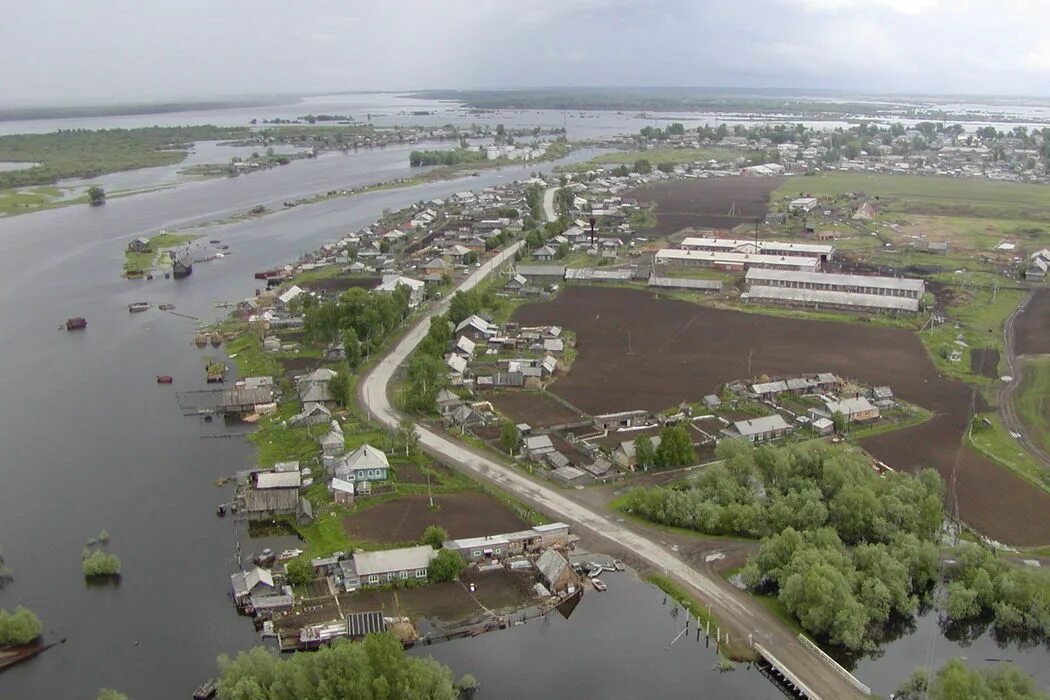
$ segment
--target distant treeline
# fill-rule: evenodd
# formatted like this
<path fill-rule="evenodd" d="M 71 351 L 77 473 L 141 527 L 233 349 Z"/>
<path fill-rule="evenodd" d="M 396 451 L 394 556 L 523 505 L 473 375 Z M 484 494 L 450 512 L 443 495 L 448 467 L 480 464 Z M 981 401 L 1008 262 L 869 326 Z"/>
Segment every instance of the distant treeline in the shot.
<path fill-rule="evenodd" d="M 47 185 L 66 178 L 89 178 L 108 173 L 145 167 L 175 164 L 183 160 L 190 145 L 198 141 L 244 138 L 252 132 L 246 127 L 220 127 L 205 125 L 182 127 L 154 127 L 133 129 L 85 130 L 65 130 L 42 134 L 21 134 L 0 136 L 0 162 L 34 162 L 40 165 L 24 170 L 0 172 L 0 188 Z"/>
<path fill-rule="evenodd" d="M 891 111 L 895 114 L 908 112 L 910 108 L 890 107 L 883 103 L 850 101 L 814 100 L 792 92 L 759 94 L 723 89 L 687 88 L 576 88 L 572 89 L 498 90 L 459 91 L 455 90 L 438 90 L 415 93 L 410 96 L 422 99 L 458 100 L 475 109 L 530 109 L 655 111 L 698 110 L 737 111 L 752 113 L 878 115 Z"/>
<path fill-rule="evenodd" d="M 409 158 L 411 166 L 449 165 L 486 160 L 486 154 L 475 150 L 463 149 L 455 149 L 451 150 L 440 150 L 412 151 Z"/>
<path fill-rule="evenodd" d="M 245 107 L 269 106 L 299 101 L 299 98 L 262 98 L 251 100 L 204 101 L 200 102 L 172 102 L 114 105 L 31 107 L 0 109 L 0 121 L 95 117 L 161 114 L 188 111 L 204 111 Z"/>

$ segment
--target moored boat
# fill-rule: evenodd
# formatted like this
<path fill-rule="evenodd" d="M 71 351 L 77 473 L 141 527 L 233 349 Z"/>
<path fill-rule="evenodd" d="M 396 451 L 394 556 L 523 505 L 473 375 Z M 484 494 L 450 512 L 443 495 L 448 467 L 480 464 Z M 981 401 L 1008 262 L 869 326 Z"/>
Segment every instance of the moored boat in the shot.
<path fill-rule="evenodd" d="M 156 379 L 157 383 L 162 384 L 169 384 L 173 383 L 173 377 L 169 375 L 157 375 Z"/>
<path fill-rule="evenodd" d="M 86 329 L 87 325 L 86 319 L 81 317 L 74 317 L 66 320 L 65 326 L 67 331 Z"/>
<path fill-rule="evenodd" d="M 209 700 L 215 697 L 217 693 L 217 689 L 218 685 L 216 679 L 209 679 L 200 685 L 194 693 L 192 698 L 195 700 Z"/>
<path fill-rule="evenodd" d="M 161 304 L 158 308 L 163 311 L 170 311 L 175 309 L 175 304 L 166 303 L 165 304 Z"/>
<path fill-rule="evenodd" d="M 135 302 L 128 305 L 128 311 L 134 313 L 147 311 L 150 307 L 150 303 L 146 302 Z"/>

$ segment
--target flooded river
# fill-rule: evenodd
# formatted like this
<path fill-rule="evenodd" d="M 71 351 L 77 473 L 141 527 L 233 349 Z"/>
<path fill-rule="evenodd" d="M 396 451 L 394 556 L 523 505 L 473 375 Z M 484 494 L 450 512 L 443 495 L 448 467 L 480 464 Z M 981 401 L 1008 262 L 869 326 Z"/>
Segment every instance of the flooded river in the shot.
<path fill-rule="evenodd" d="M 208 230 L 208 238 L 220 238 L 233 252 L 224 259 L 197 265 L 188 280 L 123 281 L 119 276 L 125 246 L 133 236 L 219 218 L 315 192 L 383 181 L 406 173 L 408 146 L 302 162 L 246 177 L 191 183 L 157 192 L 113 200 L 103 207 L 76 206 L 0 220 L 0 254 L 6 265 L 0 279 L 0 372 L 3 378 L 0 407 L 0 546 L 16 578 L 0 592 L 0 607 L 28 606 L 39 614 L 49 638 L 67 638 L 68 642 L 0 675 L 0 699 L 93 698 L 100 687 L 116 687 L 134 698 L 185 700 L 200 681 L 215 672 L 215 657 L 259 643 L 250 623 L 236 615 L 228 597 L 228 575 L 235 570 L 236 525 L 214 517 L 214 505 L 229 498 L 213 481 L 252 464 L 253 453 L 243 439 L 216 436 L 214 428 L 180 414 L 175 393 L 204 388 L 204 358 L 219 351 L 191 346 L 194 320 L 155 310 L 129 315 L 126 304 L 140 300 L 175 304 L 178 312 L 207 321 L 226 314 L 214 302 L 250 297 L 258 284 L 251 273 L 286 261 L 411 202 L 524 178 L 551 165 L 509 167 L 473 178 L 333 200 Z M 568 622 L 558 618 L 425 650 L 461 673 L 470 672 L 483 682 L 482 697 L 638 696 L 764 698 L 778 696 L 767 682 L 752 671 L 713 673 L 714 653 L 685 639 L 664 650 L 679 629 L 660 593 L 622 574 L 609 579 L 609 593 L 588 595 Z M 111 534 L 110 549 L 124 561 L 120 584 L 86 587 L 79 567 L 84 542 L 105 527 Z M 918 660 L 912 653 L 902 662 L 874 661 L 872 675 L 903 679 Z M 57 328 L 69 316 L 87 317 L 87 330 L 70 334 Z M 172 374 L 174 386 L 156 385 L 156 374 Z M 592 153 L 578 152 L 570 160 L 586 160 Z"/>

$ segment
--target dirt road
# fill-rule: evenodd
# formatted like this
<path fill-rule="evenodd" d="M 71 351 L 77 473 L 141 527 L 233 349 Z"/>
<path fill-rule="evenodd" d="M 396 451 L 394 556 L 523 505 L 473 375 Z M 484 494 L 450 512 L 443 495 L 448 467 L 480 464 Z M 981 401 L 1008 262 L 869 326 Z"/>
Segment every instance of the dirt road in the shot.
<path fill-rule="evenodd" d="M 1008 431 L 1019 436 L 1017 441 L 1045 467 L 1050 469 L 1050 454 L 1038 444 L 1028 438 L 1026 431 L 1014 404 L 1014 398 L 1021 384 L 1022 365 L 1016 353 L 1015 330 L 1015 320 L 1023 312 L 1036 294 L 1034 290 L 1028 293 L 1004 323 L 1004 342 L 1003 357 L 1007 373 L 1012 380 L 1003 384 L 999 392 L 999 413 L 1002 424 Z"/>
<path fill-rule="evenodd" d="M 628 548 L 651 566 L 666 573 L 711 607 L 713 613 L 738 635 L 747 634 L 767 648 L 813 691 L 823 699 L 861 698 L 859 691 L 827 663 L 802 645 L 795 636 L 759 604 L 718 577 L 697 570 L 660 544 L 568 497 L 572 492 L 562 492 L 550 485 L 533 480 L 517 470 L 429 428 L 416 424 L 422 449 L 441 461 L 507 492 L 522 502 L 589 532 L 615 546 Z M 431 309 L 358 384 L 358 402 L 374 419 L 391 429 L 398 426 L 402 417 L 389 402 L 388 387 L 398 367 L 405 362 L 427 332 L 430 317 L 447 311 L 447 299 Z M 459 289 L 471 289 L 518 250 L 520 242 L 476 270 Z"/>

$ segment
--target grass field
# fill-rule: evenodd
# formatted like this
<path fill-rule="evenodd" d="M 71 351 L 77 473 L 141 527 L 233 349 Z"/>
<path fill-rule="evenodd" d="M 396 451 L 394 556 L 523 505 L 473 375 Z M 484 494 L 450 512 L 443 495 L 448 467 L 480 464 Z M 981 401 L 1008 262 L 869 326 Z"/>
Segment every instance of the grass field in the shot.
<path fill-rule="evenodd" d="M 83 196 L 75 198 L 63 198 L 60 188 L 50 186 L 14 190 L 0 190 L 0 215 L 11 215 L 76 203 L 87 203 L 87 197 Z"/>
<path fill-rule="evenodd" d="M 1042 356 L 1035 358 L 1028 358 L 1023 361 L 1022 378 L 1015 404 L 1029 438 L 1041 445 L 1045 449 L 1050 449 L 1050 356 Z"/>
<path fill-rule="evenodd" d="M 156 267 L 166 267 L 160 263 L 161 254 L 168 249 L 183 245 L 199 238 L 203 234 L 177 234 L 165 233 L 150 237 L 150 252 L 135 252 L 128 250 L 125 253 L 124 274 L 143 274 Z"/>
<path fill-rule="evenodd" d="M 888 209 L 898 212 L 970 217 L 974 216 L 1007 219 L 1021 218 L 1039 221 L 1050 221 L 1050 189 L 1042 185 L 995 181 L 986 179 L 856 173 L 837 173 L 824 175 L 793 177 L 789 179 L 774 192 L 774 197 L 792 197 L 803 193 L 818 197 L 829 197 L 849 192 L 862 193 L 869 197 L 879 197 L 881 201 L 876 205 L 883 210 Z"/>
<path fill-rule="evenodd" d="M 973 430 L 964 435 L 964 442 L 980 453 L 1007 468 L 1034 485 L 1045 490 L 1050 490 L 1050 474 L 1017 441 L 1004 427 L 995 413 L 977 415 Z M 982 422 L 986 419 L 991 425 Z"/>

